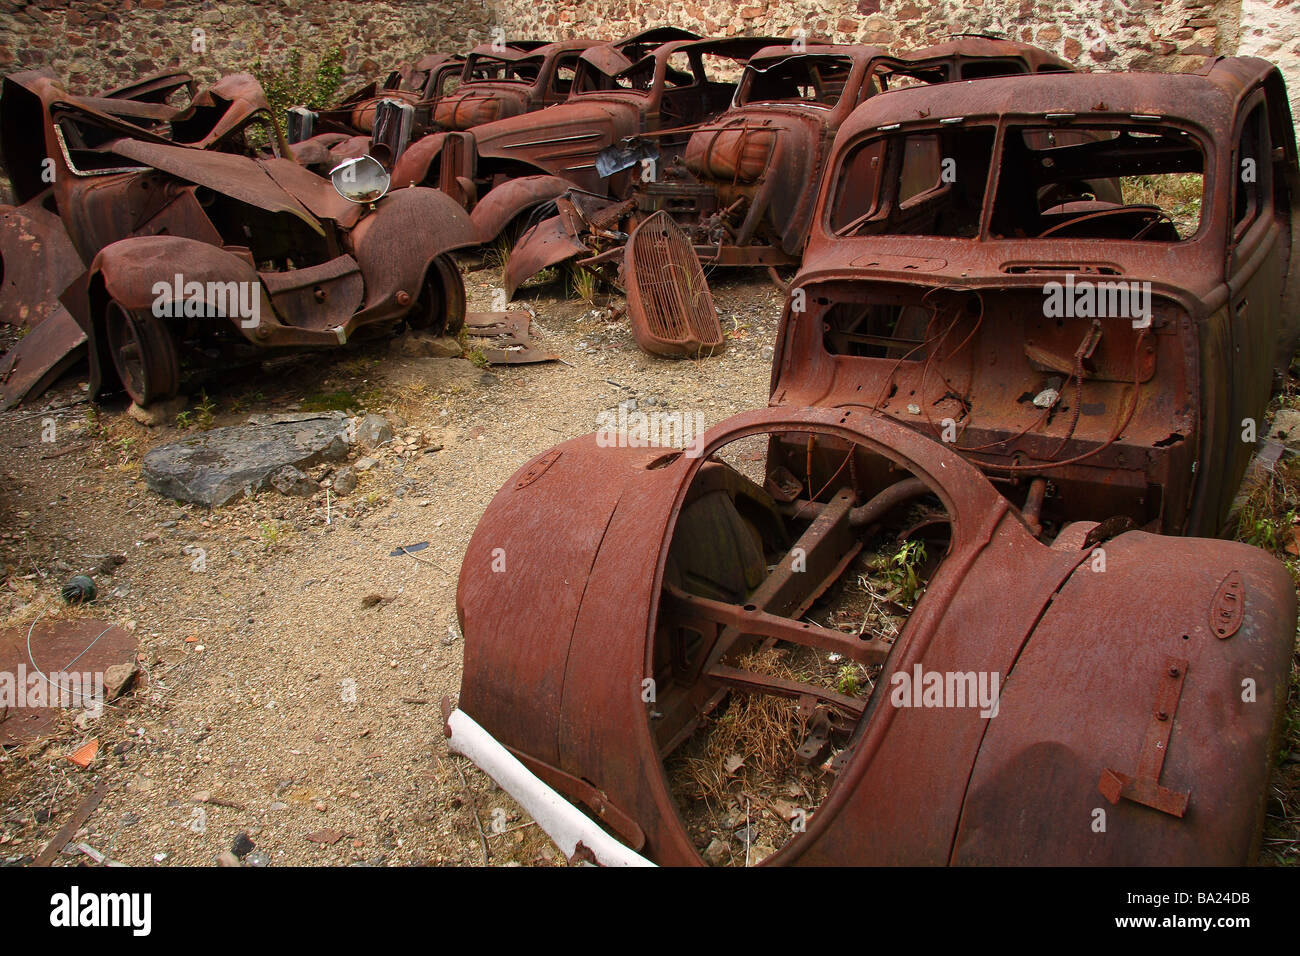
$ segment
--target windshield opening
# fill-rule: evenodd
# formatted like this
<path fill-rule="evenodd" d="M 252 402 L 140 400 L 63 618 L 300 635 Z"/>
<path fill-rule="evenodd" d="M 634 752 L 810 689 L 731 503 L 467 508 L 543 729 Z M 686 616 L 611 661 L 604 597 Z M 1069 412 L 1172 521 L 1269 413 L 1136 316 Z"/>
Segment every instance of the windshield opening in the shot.
<path fill-rule="evenodd" d="M 824 57 L 791 57 L 762 69 L 751 67 L 743 84 L 740 99 L 740 104 L 766 103 L 805 103 L 831 107 L 838 103 L 851 72 L 853 63 L 849 57 L 828 56 Z"/>

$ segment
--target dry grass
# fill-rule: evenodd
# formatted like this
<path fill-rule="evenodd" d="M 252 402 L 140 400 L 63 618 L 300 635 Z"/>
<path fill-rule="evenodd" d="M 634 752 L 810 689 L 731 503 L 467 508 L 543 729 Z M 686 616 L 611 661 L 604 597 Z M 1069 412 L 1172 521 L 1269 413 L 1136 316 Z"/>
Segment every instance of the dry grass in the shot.
<path fill-rule="evenodd" d="M 1124 204 L 1140 204 L 1157 206 L 1170 216 L 1177 228 L 1180 237 L 1187 238 L 1195 233 L 1200 223 L 1203 188 L 1202 175 L 1193 173 L 1120 177 L 1121 189 Z"/>
<path fill-rule="evenodd" d="M 1244 481 L 1235 527 L 1235 538 L 1270 552 L 1284 563 L 1295 581 L 1300 585 L 1300 472 L 1300 457 L 1285 453 L 1272 470 L 1253 469 Z M 1279 865 L 1300 865 L 1300 650 L 1293 654 L 1287 704 L 1279 737 L 1279 750 L 1268 787 L 1267 814 L 1258 863 Z M 1300 396 L 1290 390 L 1274 401 L 1273 410 L 1300 407 Z"/>

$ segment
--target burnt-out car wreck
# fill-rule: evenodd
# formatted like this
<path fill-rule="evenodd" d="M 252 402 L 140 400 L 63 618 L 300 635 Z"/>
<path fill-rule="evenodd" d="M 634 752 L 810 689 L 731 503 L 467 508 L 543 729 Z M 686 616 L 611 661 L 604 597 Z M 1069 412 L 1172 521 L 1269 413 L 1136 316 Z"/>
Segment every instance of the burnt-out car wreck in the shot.
<path fill-rule="evenodd" d="M 176 393 L 187 368 L 226 364 L 277 348 L 337 347 L 355 338 L 388 332 L 399 323 L 455 334 L 465 314 L 464 288 L 451 250 L 475 244 L 476 235 L 466 213 L 440 192 L 424 188 L 386 194 L 387 174 L 373 159 L 356 160 L 337 171 L 334 185 L 287 158 L 278 134 L 254 147 L 244 136 L 249 124 L 263 120 L 262 110 L 242 108 L 239 100 L 195 98 L 215 105 L 210 130 L 194 142 L 181 139 L 179 123 L 146 129 L 105 110 L 117 101 L 76 98 L 50 77 L 22 73 L 6 78 L 0 106 L 5 161 L 21 206 L 0 208 L 0 253 L 5 257 L 0 318 L 33 330 L 6 355 L 3 382 L 7 404 L 37 393 L 86 344 L 92 394 L 123 389 L 141 406 Z"/>
<path fill-rule="evenodd" d="M 728 419 L 678 451 L 603 431 L 563 443 L 527 462 L 496 494 L 467 549 L 457 596 L 466 660 L 458 708 L 445 710 L 449 746 L 474 758 L 527 807 L 569 856 L 606 863 L 989 864 L 1247 864 L 1256 858 L 1269 771 L 1287 693 L 1297 614 L 1295 585 L 1279 561 L 1247 545 L 1216 539 L 1252 448 L 1241 444 L 1242 419 L 1261 419 L 1275 371 L 1296 346 L 1292 236 L 1298 158 L 1280 73 L 1261 59 L 1225 59 L 1199 74 L 1029 76 L 896 91 L 863 104 L 839 131 L 778 337 L 769 408 Z M 708 841 L 709 797 L 729 781 L 744 790 L 745 851 L 729 858 Z M 745 728 L 761 719 L 783 730 L 777 754 L 745 747 Z"/>

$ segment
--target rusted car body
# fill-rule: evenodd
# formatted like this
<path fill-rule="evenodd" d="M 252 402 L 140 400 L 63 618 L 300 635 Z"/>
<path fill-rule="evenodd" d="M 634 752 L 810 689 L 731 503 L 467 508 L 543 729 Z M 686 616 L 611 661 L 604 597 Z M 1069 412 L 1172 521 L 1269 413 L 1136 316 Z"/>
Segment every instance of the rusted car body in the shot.
<path fill-rule="evenodd" d="M 571 40 L 562 42 L 516 41 L 500 46 L 485 44 L 476 48 L 468 55 L 460 85 L 454 93 L 441 98 L 435 109 L 434 119 L 436 128 L 447 130 L 466 130 L 497 120 L 533 112 L 565 101 L 570 95 L 581 52 L 599 44 L 592 40 Z"/>
<path fill-rule="evenodd" d="M 316 111 L 302 105 L 289 108 L 285 120 L 286 136 L 292 157 L 307 168 L 325 175 L 341 162 L 373 153 L 377 144 L 387 139 L 386 148 L 393 151 L 390 161 L 411 138 L 421 136 L 433 128 L 433 112 L 441 98 L 456 89 L 464 69 L 465 57 L 460 54 L 433 53 L 413 63 L 403 63 L 382 82 L 372 82 L 346 96 L 337 107 Z M 391 124 L 395 118 L 402 127 L 394 137 L 385 129 L 376 130 L 377 121 L 383 127 L 385 115 Z"/>
<path fill-rule="evenodd" d="M 328 182 L 280 154 L 273 139 L 265 158 L 187 145 L 143 129 L 69 95 L 54 79 L 30 75 L 7 77 L 0 106 L 5 161 L 21 206 L 0 208 L 0 250 L 5 256 L 0 312 L 10 322 L 54 321 L 84 336 L 89 346 L 92 393 L 115 389 L 119 382 L 140 405 L 176 392 L 184 360 L 211 360 L 214 351 L 284 347 L 337 346 L 358 335 L 379 333 L 401 321 L 453 330 L 464 314 L 464 289 L 449 251 L 474 242 L 477 236 L 463 210 L 433 190 L 406 190 L 364 206 L 346 201 Z M 257 113 L 242 111 L 244 126 L 218 118 L 211 128 L 226 130 L 219 142 L 236 142 Z M 215 133 L 208 131 L 198 141 L 210 146 Z"/>
<path fill-rule="evenodd" d="M 765 862 L 773 864 L 1245 864 L 1254 859 L 1275 732 L 1284 706 L 1296 614 L 1296 592 L 1284 567 L 1265 553 L 1235 542 L 1161 537 L 1133 530 L 1108 539 L 1096 522 L 1075 523 L 1047 542 L 979 470 L 946 446 L 865 408 L 775 409 L 744 413 L 707 432 L 693 456 L 662 448 L 602 447 L 598 435 L 571 440 L 528 462 L 506 483 L 485 513 L 467 549 L 456 600 L 466 646 L 459 706 L 549 787 L 582 806 L 630 848 L 659 864 L 699 865 L 701 847 L 684 823 L 665 765 L 731 693 L 800 700 L 810 730 L 781 744 L 810 751 L 833 779 L 820 805 L 803 807 L 807 825 Z M 875 528 L 899 523 L 898 506 L 919 498 L 936 510 L 927 537 L 944 555 L 901 633 L 892 639 L 809 623 L 806 611 L 844 572 Z M 831 448 L 843 467 L 814 506 L 775 496 L 723 458 L 733 442 L 768 438 L 776 445 L 798 438 L 807 450 Z M 854 695 L 744 667 L 745 649 L 777 642 L 881 668 L 873 693 Z M 892 693 L 919 668 L 928 674 L 998 674 L 1002 689 L 992 716 L 973 707 L 916 706 Z M 1248 677 L 1260 693 L 1254 704 L 1240 703 L 1241 682 Z M 1106 571 L 1095 569 L 1097 547 L 1105 550 Z M 1226 608 L 1233 624 L 1219 635 Z"/>
<path fill-rule="evenodd" d="M 1279 71 L 1260 59 L 1219 60 L 1207 73 L 1041 76 L 904 90 L 867 102 L 840 131 L 806 251 L 780 326 L 771 384 L 774 405 L 865 406 L 954 445 L 1018 501 L 1047 522 L 1118 517 L 1162 533 L 1217 535 L 1251 454 L 1272 386 L 1289 364 L 1300 333 L 1294 241 L 1297 168 L 1295 140 Z M 1159 202 L 1186 210 L 1177 224 Z"/>
<path fill-rule="evenodd" d="M 582 52 L 569 99 L 542 112 L 508 118 L 478 126 L 471 131 L 434 134 L 415 142 L 396 163 L 393 173 L 394 187 L 410 184 L 438 186 L 469 208 L 496 185 L 521 176 L 546 175 L 600 195 L 622 195 L 632 177 L 631 171 L 604 178 L 597 172 L 596 155 L 607 147 L 635 135 L 653 134 L 662 163 L 684 150 L 692 126 L 712 119 L 728 106 L 743 64 L 754 52 L 777 41 L 761 38 L 701 39 L 675 28 L 658 28 L 615 43 L 592 47 Z"/>
<path fill-rule="evenodd" d="M 1255 861 L 1296 636 L 1296 592 L 1286 568 L 1261 550 L 1212 537 L 1240 476 L 1241 418 L 1262 413 L 1276 360 L 1296 344 L 1289 257 L 1297 155 L 1280 74 L 1263 60 L 1228 59 L 1199 75 L 1090 75 L 1018 77 L 898 91 L 863 104 L 840 131 L 778 336 L 769 408 L 732 417 L 679 450 L 606 429 L 559 445 L 528 462 L 498 491 L 468 546 L 456 597 L 466 654 L 459 706 L 447 719 L 450 746 L 476 727 L 533 775 L 514 795 L 561 796 L 589 812 L 588 840 L 565 852 L 611 862 L 699 865 L 714 826 L 692 817 L 678 762 L 699 760 L 739 699 L 784 699 L 797 715 L 779 744 L 810 769 L 789 792 L 805 793 L 769 864 L 1243 865 Z M 1136 317 L 1060 314 L 1044 305 L 1069 277 L 1151 282 L 1151 309 Z M 923 553 L 918 590 L 892 629 L 864 575 L 905 544 Z M 1158 187 L 1134 175 L 1198 177 L 1194 225 L 1160 212 Z M 864 668 L 866 687 L 826 679 L 826 659 Z M 982 676 L 995 689 L 988 709 L 972 703 Z M 791 662 L 784 671 L 760 663 L 769 651 Z M 711 768 L 720 779 L 740 771 L 731 761 Z M 761 816 L 773 803 L 746 790 Z"/>
<path fill-rule="evenodd" d="M 464 70 L 465 56 L 458 54 L 432 53 L 413 63 L 402 63 L 381 82 L 371 82 L 344 97 L 336 107 L 314 111 L 302 106 L 292 107 L 287 118 L 288 138 L 293 145 L 315 140 L 319 137 L 330 136 L 330 145 L 346 137 L 368 137 L 373 128 L 376 106 L 382 100 L 389 99 L 410 105 L 416 109 L 416 129 L 422 132 L 430 128 L 434 109 L 442 97 L 454 90 Z"/>
<path fill-rule="evenodd" d="M 895 55 L 876 47 L 848 45 L 774 46 L 761 50 L 749 59 L 730 108 L 716 119 L 692 131 L 684 151 L 667 165 L 656 164 L 631 183 L 631 202 L 613 211 L 618 221 L 613 225 L 582 215 L 543 220 L 513 252 L 506 286 L 510 294 L 529 275 L 523 269 L 551 267 L 566 250 L 576 256 L 616 258 L 619 244 L 646 217 L 662 210 L 670 214 L 687 230 L 702 261 L 714 266 L 797 265 L 807 238 L 819 186 L 837 130 L 865 99 L 907 84 L 950 82 L 975 77 L 1071 71 L 1070 64 L 1036 47 L 1007 40 L 973 37 Z M 554 199 L 549 178 L 514 180 L 488 196 L 473 218 L 486 238 L 512 218 Z M 626 144 L 616 147 L 639 155 Z"/>

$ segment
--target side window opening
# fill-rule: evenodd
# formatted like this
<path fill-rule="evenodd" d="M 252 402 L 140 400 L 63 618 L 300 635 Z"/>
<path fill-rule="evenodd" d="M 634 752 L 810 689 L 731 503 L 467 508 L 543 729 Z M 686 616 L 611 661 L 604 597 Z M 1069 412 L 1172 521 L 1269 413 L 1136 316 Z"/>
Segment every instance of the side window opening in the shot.
<path fill-rule="evenodd" d="M 1256 220 L 1266 203 L 1268 180 L 1270 172 L 1270 155 L 1266 107 L 1261 101 L 1251 111 L 1246 120 L 1237 144 L 1233 191 L 1234 199 L 1233 238 L 1238 241 Z"/>

